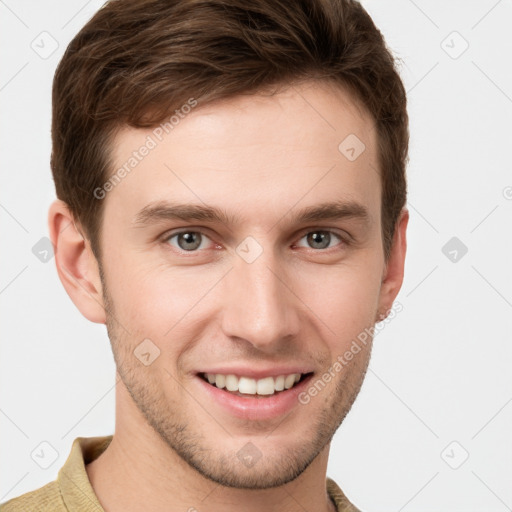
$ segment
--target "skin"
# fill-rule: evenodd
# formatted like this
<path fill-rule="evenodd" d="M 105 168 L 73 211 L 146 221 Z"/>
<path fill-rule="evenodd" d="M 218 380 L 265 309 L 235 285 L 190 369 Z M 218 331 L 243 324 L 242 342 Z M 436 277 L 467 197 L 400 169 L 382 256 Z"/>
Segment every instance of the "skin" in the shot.
<path fill-rule="evenodd" d="M 230 415 L 205 396 L 194 373 L 201 368 L 235 362 L 257 366 L 305 363 L 320 377 L 363 330 L 375 324 L 380 312 L 389 311 L 403 281 L 408 213 L 405 208 L 397 224 L 390 259 L 385 264 L 381 234 L 381 192 L 375 126 L 369 114 L 343 89 L 311 80 L 285 89 L 273 96 L 243 96 L 196 107 L 106 197 L 101 240 L 104 256 L 100 266 L 62 201 L 56 200 L 49 209 L 49 225 L 59 277 L 73 302 L 90 322 L 106 323 L 117 367 L 116 426 L 112 443 L 100 457 L 85 468 L 102 506 L 108 511 L 171 511 L 196 510 L 223 511 L 272 511 L 335 510 L 326 492 L 325 480 L 331 439 L 357 396 L 369 362 L 370 342 L 306 405 L 297 404 L 288 415 L 267 421 L 243 420 Z M 132 226 L 135 214 L 151 201 L 161 199 L 220 207 L 238 218 L 233 224 L 163 220 L 145 227 Z M 370 213 L 368 224 L 355 219 L 329 220 L 298 225 L 293 218 L 298 209 L 340 199 L 351 199 L 364 205 Z M 116 170 L 153 131 L 125 128 L 118 133 L 113 149 Z M 337 150 L 341 141 L 353 132 L 367 147 L 353 163 Z M 147 367 L 134 357 L 133 350 L 147 337 L 160 349 L 160 356 Z M 247 236 L 255 238 L 264 251 L 250 265 L 234 251 Z M 236 453 L 250 440 L 261 451 L 261 457 L 251 469 L 240 463 Z M 168 238 L 180 229 L 201 233 L 201 246 L 192 253 L 179 237 Z M 311 241 L 307 235 L 316 230 L 332 232 L 324 247 Z M 354 237 L 348 245 L 335 235 Z"/>

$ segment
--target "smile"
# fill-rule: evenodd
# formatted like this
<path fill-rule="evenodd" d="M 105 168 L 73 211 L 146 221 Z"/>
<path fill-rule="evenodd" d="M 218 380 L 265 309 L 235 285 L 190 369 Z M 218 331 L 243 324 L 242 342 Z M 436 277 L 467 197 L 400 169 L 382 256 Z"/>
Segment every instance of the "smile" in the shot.
<path fill-rule="evenodd" d="M 310 373 L 305 374 L 295 373 L 273 377 L 269 376 L 260 379 L 256 379 L 245 376 L 237 376 L 233 374 L 224 374 L 202 373 L 199 375 L 211 385 L 239 396 L 247 395 L 252 396 L 256 395 L 267 396 L 287 390 L 293 387 L 303 379 L 310 375 Z"/>
<path fill-rule="evenodd" d="M 305 409 L 300 405 L 298 397 L 309 385 L 314 376 L 314 372 L 302 373 L 291 373 L 265 377 L 263 373 L 251 377 L 229 373 L 217 373 L 201 372 L 196 374 L 195 380 L 199 393 L 204 395 L 206 400 L 205 405 L 208 409 L 217 408 L 231 416 L 241 419 L 255 421 L 270 420 L 287 415 L 294 410 L 298 412 Z"/>

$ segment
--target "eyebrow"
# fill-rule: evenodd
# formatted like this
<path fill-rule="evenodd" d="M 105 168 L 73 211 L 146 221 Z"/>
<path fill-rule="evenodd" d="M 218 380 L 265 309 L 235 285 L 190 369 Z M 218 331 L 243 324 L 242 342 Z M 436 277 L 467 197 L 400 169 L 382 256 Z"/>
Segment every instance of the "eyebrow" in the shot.
<path fill-rule="evenodd" d="M 224 224 L 230 226 L 237 222 L 238 218 L 222 209 L 217 207 L 197 204 L 183 204 L 166 201 L 157 201 L 148 204 L 137 213 L 133 219 L 133 227 L 144 227 L 155 222 L 167 220 L 201 221 Z M 353 200 L 339 200 L 306 207 L 298 211 L 294 217 L 294 221 L 299 224 L 332 220 L 355 219 L 368 224 L 371 218 L 370 214 L 366 206 Z"/>

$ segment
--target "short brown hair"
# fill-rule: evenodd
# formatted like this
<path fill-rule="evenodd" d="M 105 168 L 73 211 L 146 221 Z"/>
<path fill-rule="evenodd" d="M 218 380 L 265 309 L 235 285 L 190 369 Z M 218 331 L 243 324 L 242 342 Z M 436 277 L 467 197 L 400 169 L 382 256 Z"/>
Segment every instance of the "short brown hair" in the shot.
<path fill-rule="evenodd" d="M 384 255 L 388 259 L 397 220 L 406 200 L 406 169 L 409 137 L 405 90 L 383 38 L 364 8 L 354 0 L 168 0 L 109 0 L 90 20 L 71 41 L 57 68 L 53 82 L 52 145 L 51 166 L 58 198 L 66 202 L 73 217 L 83 229 L 96 258 L 101 262 L 100 236 L 104 201 L 97 199 L 93 191 L 105 183 L 114 170 L 111 158 L 111 144 L 117 129 L 125 125 L 137 128 L 155 127 L 193 96 L 202 104 L 218 99 L 257 92 L 271 86 L 310 79 L 331 80 L 350 90 L 371 114 L 377 130 L 382 191 L 382 232 Z"/>

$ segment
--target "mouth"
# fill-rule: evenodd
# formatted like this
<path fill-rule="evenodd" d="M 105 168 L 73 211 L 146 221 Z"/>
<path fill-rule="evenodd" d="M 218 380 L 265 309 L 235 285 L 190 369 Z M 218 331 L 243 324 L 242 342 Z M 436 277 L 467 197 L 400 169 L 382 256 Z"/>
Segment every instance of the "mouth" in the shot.
<path fill-rule="evenodd" d="M 239 376 L 232 374 L 218 374 L 201 372 L 196 375 L 212 387 L 234 396 L 249 398 L 255 398 L 262 399 L 282 394 L 286 394 L 286 392 L 299 386 L 311 378 L 314 372 L 302 373 L 296 373 L 271 377 L 265 377 L 260 379 L 256 379 L 244 376 Z"/>
<path fill-rule="evenodd" d="M 300 373 L 286 373 L 272 376 L 255 370 L 246 370 L 252 377 L 230 373 L 217 373 L 199 372 L 194 376 L 199 394 L 204 394 L 206 407 L 222 411 L 230 416 L 247 421 L 271 421 L 290 414 L 295 410 L 295 415 L 289 416 L 289 422 L 299 414 L 304 414 L 299 397 L 306 390 L 314 376 L 314 372 Z"/>

